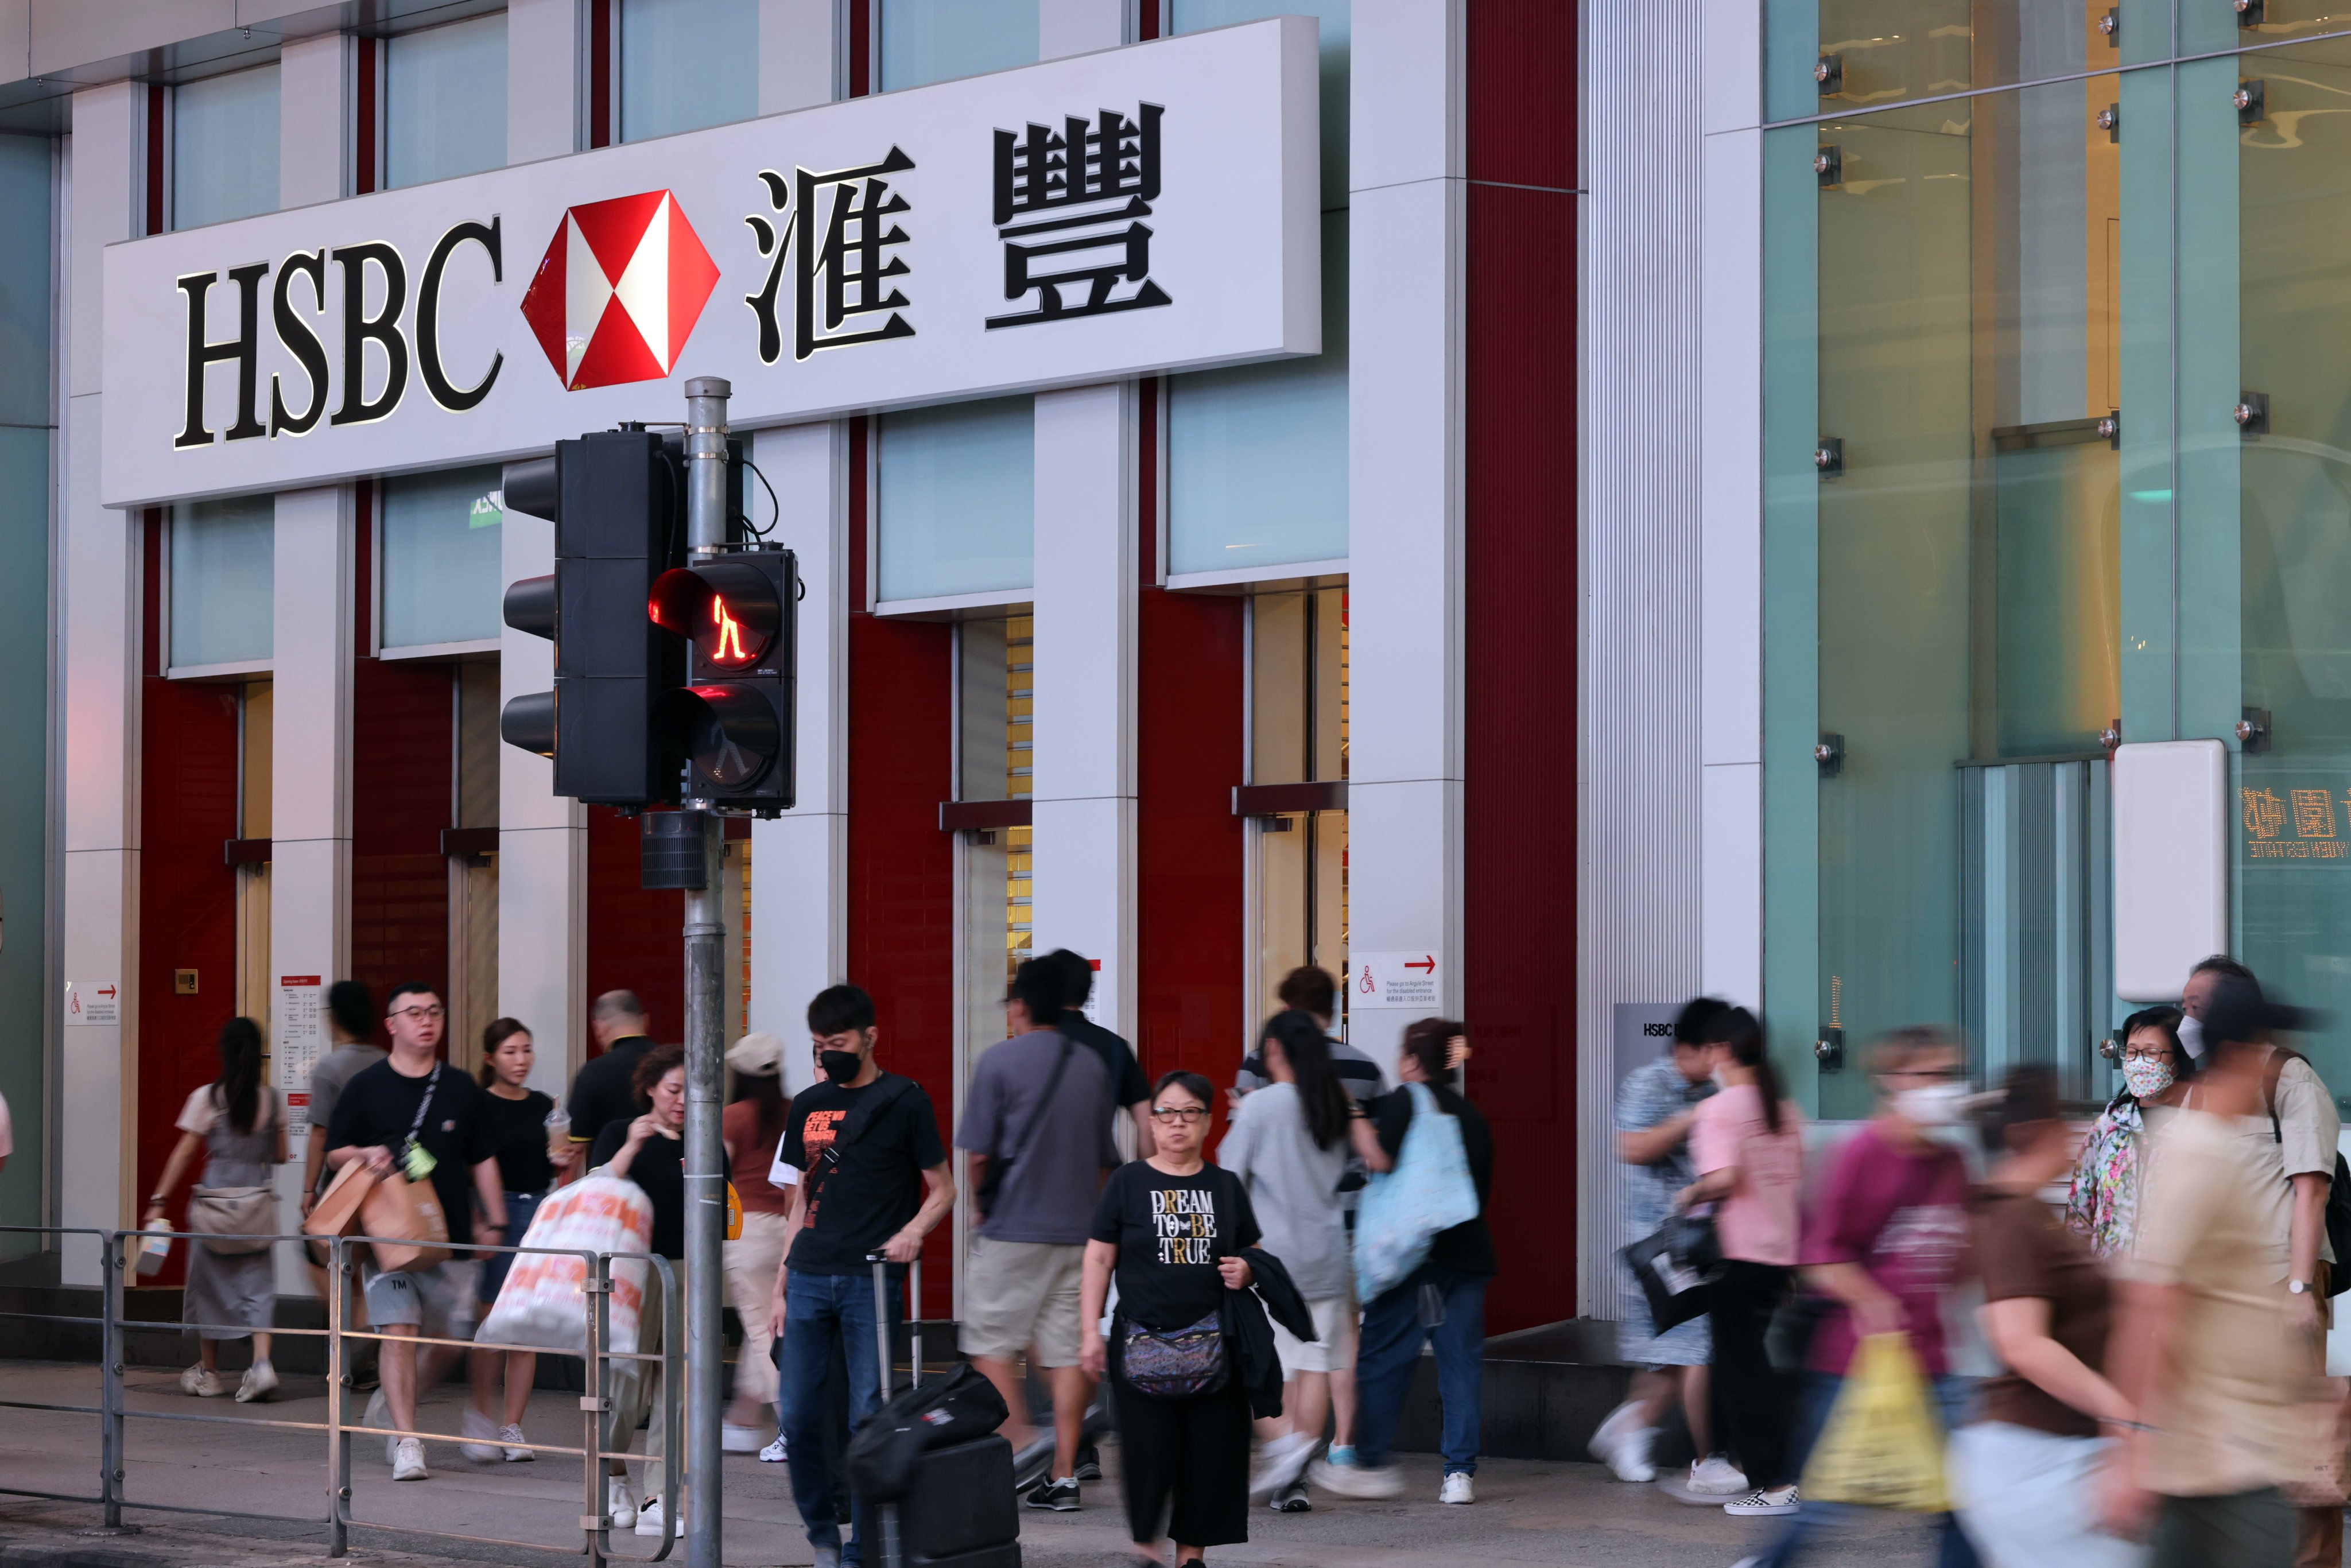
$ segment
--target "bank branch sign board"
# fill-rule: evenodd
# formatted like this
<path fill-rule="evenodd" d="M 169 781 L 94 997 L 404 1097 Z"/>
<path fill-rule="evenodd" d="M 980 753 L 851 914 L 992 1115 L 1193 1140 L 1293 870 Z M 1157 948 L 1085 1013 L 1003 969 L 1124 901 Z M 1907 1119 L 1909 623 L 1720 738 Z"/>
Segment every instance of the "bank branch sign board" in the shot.
<path fill-rule="evenodd" d="M 732 382 L 731 423 L 747 427 L 1321 351 L 1316 29 L 1311 20 L 1289 16 L 116 245 L 106 251 L 102 498 L 116 507 L 303 486 L 517 455 L 620 421 L 676 419 L 683 379 L 713 374 Z"/>

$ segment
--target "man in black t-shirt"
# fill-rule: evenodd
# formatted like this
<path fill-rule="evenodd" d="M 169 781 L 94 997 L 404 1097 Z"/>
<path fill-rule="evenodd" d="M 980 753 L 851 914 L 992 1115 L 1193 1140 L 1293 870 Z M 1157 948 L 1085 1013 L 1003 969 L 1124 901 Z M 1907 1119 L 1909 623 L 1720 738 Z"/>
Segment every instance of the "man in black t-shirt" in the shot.
<path fill-rule="evenodd" d="M 590 1028 L 601 1053 L 586 1062 L 574 1079 L 567 1107 L 571 1143 L 588 1146 L 614 1121 L 632 1121 L 642 1110 L 632 1082 L 637 1065 L 653 1048 L 643 1008 L 633 991 L 615 990 L 601 994 L 591 1007 Z"/>
<path fill-rule="evenodd" d="M 1058 967 L 1068 1005 L 1056 1027 L 1061 1034 L 1098 1053 L 1107 1072 L 1116 1107 L 1123 1109 L 1134 1126 L 1136 1157 L 1150 1157 L 1155 1148 L 1149 1113 L 1150 1087 L 1127 1040 L 1088 1017 L 1082 1010 L 1093 985 L 1093 962 L 1068 948 L 1060 948 L 1046 955 L 1046 961 Z"/>
<path fill-rule="evenodd" d="M 472 1077 L 438 1059 L 446 1017 L 441 998 L 432 987 L 413 981 L 394 988 L 386 1005 L 392 1055 L 352 1077 L 337 1102 L 327 1134 L 327 1165 L 337 1171 L 357 1161 L 383 1175 L 398 1171 L 411 1180 L 429 1180 L 440 1203 L 451 1244 L 504 1244 L 505 1207 L 492 1133 L 480 1103 L 486 1093 Z M 383 1271 L 369 1266 L 362 1274 L 368 1320 L 386 1336 L 380 1355 L 381 1386 L 360 1424 L 414 1430 L 416 1395 L 444 1376 L 460 1354 L 447 1346 L 430 1346 L 420 1368 L 415 1336 L 465 1339 L 472 1333 L 477 1266 L 470 1255 L 423 1270 Z M 395 1481 L 427 1479 L 420 1439 L 396 1438 L 386 1443 Z"/>
<path fill-rule="evenodd" d="M 826 1400 L 829 1370 L 836 1355 L 847 1364 L 852 1431 L 882 1403 L 888 1369 L 878 1361 L 872 1255 L 886 1256 L 890 1279 L 883 1311 L 892 1322 L 901 1316 L 904 1266 L 919 1256 L 925 1237 L 951 1211 L 954 1196 L 949 1166 L 929 1097 L 911 1081 L 882 1071 L 873 1056 L 878 1037 L 872 998 L 853 985 L 820 991 L 807 1014 L 823 1080 L 793 1098 L 778 1159 L 799 1176 L 791 1185 L 788 1232 L 794 1237 L 777 1281 L 770 1320 L 783 1326 L 778 1401 L 793 1494 L 819 1563 L 855 1568 L 874 1536 L 862 1501 L 856 1505 L 855 1539 L 843 1546 L 834 1497 L 839 1480 L 825 1438 L 841 1416 Z"/>

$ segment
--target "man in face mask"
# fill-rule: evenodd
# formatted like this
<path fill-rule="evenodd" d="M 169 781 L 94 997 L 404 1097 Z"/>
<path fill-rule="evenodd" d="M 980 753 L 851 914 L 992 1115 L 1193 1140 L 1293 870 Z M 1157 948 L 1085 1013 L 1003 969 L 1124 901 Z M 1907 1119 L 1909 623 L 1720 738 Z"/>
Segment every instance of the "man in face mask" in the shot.
<path fill-rule="evenodd" d="M 2184 986 L 2179 1006 L 2183 1016 L 2178 1030 L 2180 1045 L 2190 1058 L 2199 1061 L 2205 1055 L 2204 1022 L 2215 987 L 2227 977 L 2252 981 L 2251 970 L 2225 956 L 2215 954 L 2196 964 Z"/>
<path fill-rule="evenodd" d="M 951 1211 L 954 1195 L 950 1170 L 929 1097 L 910 1080 L 883 1071 L 873 1054 L 878 1037 L 872 998 L 856 986 L 840 985 L 818 993 L 807 1013 L 821 1080 L 793 1098 L 778 1161 L 794 1174 L 786 1229 L 790 1240 L 771 1301 L 770 1322 L 782 1324 L 778 1406 L 793 1493 L 819 1568 L 857 1564 L 874 1535 L 862 1501 L 857 1503 L 854 1540 L 843 1545 L 835 1499 L 838 1475 L 825 1438 L 841 1418 L 827 1401 L 828 1373 L 836 1355 L 846 1361 L 850 1402 L 846 1424 L 852 1431 L 882 1403 L 885 1372 L 876 1355 L 876 1307 L 869 1257 L 879 1253 L 889 1264 L 883 1312 L 892 1322 L 903 1316 L 904 1267 L 919 1256 L 925 1237 Z"/>
<path fill-rule="evenodd" d="M 1819 1437 L 1861 1336 L 1902 1333 L 1941 1400 L 1947 1427 L 1957 1424 L 1962 1390 L 1949 1371 L 1942 1324 L 1944 1298 L 1960 1272 L 1968 1237 L 1969 1170 L 1959 1151 L 1933 1134 L 1959 1120 L 1970 1095 L 1959 1043 L 1939 1030 L 1920 1027 L 1899 1030 L 1874 1043 L 1867 1060 L 1878 1099 L 1875 1116 L 1832 1154 L 1805 1226 L 1799 1254 L 1804 1283 L 1829 1302 L 1810 1342 L 1794 1435 L 1798 1469 Z M 1726 1505 L 1732 1513 L 1794 1515 L 1760 1562 L 1774 1567 L 1799 1560 L 1804 1542 L 1836 1508 L 1801 1502 L 1794 1484 Z M 1937 1516 L 1941 1564 L 1970 1564 L 1977 1561 L 1951 1515 Z"/>

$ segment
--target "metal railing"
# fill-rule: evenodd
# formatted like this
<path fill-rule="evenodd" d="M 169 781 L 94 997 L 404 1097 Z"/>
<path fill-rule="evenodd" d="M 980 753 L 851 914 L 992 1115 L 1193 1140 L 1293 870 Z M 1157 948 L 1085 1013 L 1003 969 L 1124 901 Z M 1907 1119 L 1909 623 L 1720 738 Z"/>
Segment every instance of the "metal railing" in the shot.
<path fill-rule="evenodd" d="M 143 1500 L 128 1495 L 126 1423 L 135 1420 L 319 1432 L 325 1436 L 327 1556 L 346 1556 L 351 1528 L 585 1555 L 590 1564 L 666 1560 L 679 1539 L 684 1358 L 679 1283 L 671 1261 L 657 1255 L 488 1245 L 454 1249 L 457 1257 L 496 1253 L 570 1256 L 583 1262 L 585 1392 L 579 1400 L 583 1429 L 580 1446 L 499 1442 L 497 1446 L 582 1459 L 583 1510 L 578 1520 L 582 1546 L 517 1540 L 358 1519 L 351 1510 L 350 1438 L 356 1437 L 451 1442 L 464 1440 L 448 1433 L 352 1425 L 345 1408 L 352 1386 L 348 1344 L 354 1340 L 425 1347 L 574 1355 L 548 1346 L 392 1333 L 348 1327 L 354 1249 L 375 1240 L 411 1246 L 399 1239 L 274 1234 L 228 1237 L 174 1231 L 0 1225 L 1 1234 L 96 1240 L 100 1252 L 100 1316 L 0 1310 L 0 1320 L 94 1326 L 99 1330 L 99 1402 L 96 1406 L 0 1398 L 0 1408 L 96 1416 L 100 1425 L 99 1490 L 88 1495 L 0 1485 L 0 1494 L 97 1506 L 107 1529 L 120 1529 L 129 1510 L 301 1524 L 320 1523 L 317 1517 Z M 132 1409 L 124 1399 L 127 1332 L 210 1329 L 326 1341 L 327 1418 L 323 1422 Z M 205 1239 L 324 1244 L 329 1250 L 326 1328 L 138 1322 L 124 1316 L 128 1257 L 155 1237 L 200 1246 Z M 627 1452 L 634 1430 L 612 1434 L 619 1449 L 605 1449 L 603 1426 L 613 1408 L 614 1363 L 659 1363 L 661 1380 L 663 1535 L 652 1558 L 615 1557 L 610 1550 L 606 1461 L 646 1458 Z M 661 1347 L 653 1351 L 611 1348 L 610 1315 L 614 1261 L 643 1260 L 660 1289 Z M 695 1499 L 692 1507 L 716 1506 L 716 1500 Z"/>

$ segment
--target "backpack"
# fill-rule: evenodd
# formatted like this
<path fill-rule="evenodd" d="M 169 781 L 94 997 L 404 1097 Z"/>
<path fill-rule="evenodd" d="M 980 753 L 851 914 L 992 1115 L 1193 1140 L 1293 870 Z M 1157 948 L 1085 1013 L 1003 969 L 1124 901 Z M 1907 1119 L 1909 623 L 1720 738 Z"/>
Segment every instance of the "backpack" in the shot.
<path fill-rule="evenodd" d="M 2351 1288 L 2351 1166 L 2338 1149 L 2331 1178 L 2324 1217 L 2325 1235 L 2336 1262 L 2329 1269 L 2326 1295 L 2333 1297 Z M 2308 1061 L 2301 1053 L 2275 1046 L 2265 1075 L 2263 1103 L 2272 1123 L 2273 1142 L 2282 1144 L 2282 1130 L 2277 1109 L 2277 1092 L 2282 1075 L 2288 1060 Z"/>

